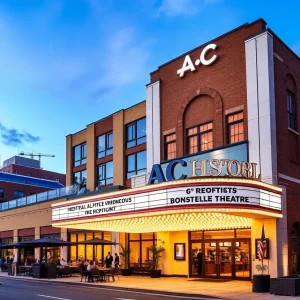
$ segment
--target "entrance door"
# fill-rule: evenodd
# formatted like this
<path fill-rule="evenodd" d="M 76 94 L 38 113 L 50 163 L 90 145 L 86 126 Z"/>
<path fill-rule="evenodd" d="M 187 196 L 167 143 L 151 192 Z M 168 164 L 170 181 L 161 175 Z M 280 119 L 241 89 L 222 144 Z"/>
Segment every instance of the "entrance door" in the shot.
<path fill-rule="evenodd" d="M 205 264 L 204 271 L 204 276 L 221 278 L 222 277 L 233 277 L 232 270 L 232 242 L 228 241 L 211 241 L 204 243 L 204 251 L 205 257 L 204 266 Z"/>

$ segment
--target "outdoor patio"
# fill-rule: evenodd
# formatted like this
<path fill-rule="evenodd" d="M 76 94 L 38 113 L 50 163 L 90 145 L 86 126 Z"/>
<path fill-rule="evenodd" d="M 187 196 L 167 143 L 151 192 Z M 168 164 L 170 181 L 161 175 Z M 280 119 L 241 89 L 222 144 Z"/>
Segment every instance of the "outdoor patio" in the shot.
<path fill-rule="evenodd" d="M 79 284 L 111 288 L 112 287 L 119 288 L 168 292 L 179 293 L 184 293 L 198 295 L 206 295 L 223 299 L 250 300 L 288 300 L 299 299 L 299 297 L 277 296 L 265 294 L 252 293 L 252 284 L 248 281 L 225 281 L 205 280 L 193 278 L 188 278 L 164 277 L 155 279 L 144 276 L 132 276 L 126 277 L 120 276 L 116 276 L 115 281 L 113 281 L 98 283 L 81 282 L 81 278 L 77 276 L 75 277 L 69 277 L 53 279 L 35 279 L 30 277 L 18 276 L 15 277 L 9 276 L 5 272 L 1 272 L 0 277 L 8 277 L 14 279 L 16 278 L 28 280 L 45 281 L 53 281 L 68 284 Z"/>

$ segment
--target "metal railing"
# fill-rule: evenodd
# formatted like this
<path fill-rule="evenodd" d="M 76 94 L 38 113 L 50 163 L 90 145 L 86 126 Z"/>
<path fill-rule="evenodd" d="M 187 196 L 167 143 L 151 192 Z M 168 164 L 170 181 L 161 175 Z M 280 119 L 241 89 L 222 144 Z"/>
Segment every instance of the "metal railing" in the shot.
<path fill-rule="evenodd" d="M 34 204 L 42 202 L 51 200 L 57 198 L 64 197 L 76 194 L 78 188 L 74 185 L 71 186 L 65 187 L 53 190 L 50 190 L 45 192 L 24 197 L 0 203 L 0 211 L 4 211 L 10 209 L 27 206 L 27 205 Z"/>

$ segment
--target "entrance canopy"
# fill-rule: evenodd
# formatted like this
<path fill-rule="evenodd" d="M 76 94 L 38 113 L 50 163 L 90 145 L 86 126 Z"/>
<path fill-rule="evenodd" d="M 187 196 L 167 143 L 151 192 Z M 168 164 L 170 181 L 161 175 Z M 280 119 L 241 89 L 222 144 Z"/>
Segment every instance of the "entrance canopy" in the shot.
<path fill-rule="evenodd" d="M 281 188 L 255 180 L 239 178 L 195 178 L 151 185 L 107 194 L 99 196 L 81 198 L 80 200 L 67 201 L 52 205 L 52 218 L 53 226 L 80 229 L 140 233 L 145 232 L 216 229 L 244 228 L 251 227 L 252 218 L 282 218 L 281 207 Z"/>

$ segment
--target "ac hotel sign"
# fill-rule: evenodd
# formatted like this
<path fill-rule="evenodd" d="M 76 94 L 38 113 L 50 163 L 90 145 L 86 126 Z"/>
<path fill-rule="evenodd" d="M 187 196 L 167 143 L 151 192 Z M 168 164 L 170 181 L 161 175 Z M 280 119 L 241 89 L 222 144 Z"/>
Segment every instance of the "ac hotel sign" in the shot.
<path fill-rule="evenodd" d="M 191 160 L 188 162 L 192 165 L 191 174 L 187 174 L 183 173 L 178 177 L 175 176 L 175 168 L 181 167 L 183 171 L 188 165 L 187 161 L 181 159 L 177 159 L 168 163 L 166 168 L 165 175 L 162 169 L 161 165 L 157 164 L 153 166 L 150 175 L 149 179 L 148 184 L 152 184 L 156 182 L 160 183 L 161 182 L 177 180 L 185 179 L 188 177 L 204 177 L 211 176 L 216 177 L 220 176 L 235 177 L 242 177 L 252 179 L 259 179 L 261 175 L 257 175 L 257 164 L 244 161 L 242 161 L 227 159 L 195 160 Z M 176 173 L 178 174 L 178 169 Z"/>

